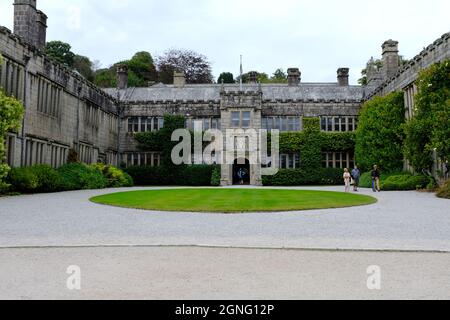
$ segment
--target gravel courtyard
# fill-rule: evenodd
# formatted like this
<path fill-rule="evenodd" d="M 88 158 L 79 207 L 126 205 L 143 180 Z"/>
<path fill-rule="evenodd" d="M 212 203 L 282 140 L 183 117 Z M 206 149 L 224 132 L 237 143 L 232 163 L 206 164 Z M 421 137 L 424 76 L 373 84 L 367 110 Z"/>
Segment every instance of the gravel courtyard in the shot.
<path fill-rule="evenodd" d="M 265 213 L 232 215 L 152 212 L 98 205 L 90 202 L 89 197 L 114 192 L 118 190 L 96 190 L 0 198 L 0 247 L 83 246 L 147 245 L 251 247 L 276 248 L 383 250 L 450 251 L 450 201 L 436 198 L 434 194 L 414 192 L 390 192 L 375 194 L 369 190 L 362 190 L 362 194 L 376 196 L 380 202 L 369 206 L 327 210 L 281 213 Z M 308 188 L 308 189 L 340 191 L 340 187 Z"/>
<path fill-rule="evenodd" d="M 94 196 L 122 190 L 85 191 L 0 198 L 0 299 L 449 299 L 450 280 L 450 202 L 428 193 L 400 192 L 374 194 L 368 189 L 360 193 L 378 197 L 378 203 L 368 206 L 339 209 L 284 213 L 210 214 L 152 212 L 97 205 L 88 200 Z M 82 289 L 73 291 L 67 288 L 67 267 L 76 265 L 81 269 Z M 369 266 L 381 267 L 382 290 L 368 290 L 367 282 Z M 341 191 L 340 187 L 307 189 Z M 135 190 L 150 188 L 131 188 Z"/>

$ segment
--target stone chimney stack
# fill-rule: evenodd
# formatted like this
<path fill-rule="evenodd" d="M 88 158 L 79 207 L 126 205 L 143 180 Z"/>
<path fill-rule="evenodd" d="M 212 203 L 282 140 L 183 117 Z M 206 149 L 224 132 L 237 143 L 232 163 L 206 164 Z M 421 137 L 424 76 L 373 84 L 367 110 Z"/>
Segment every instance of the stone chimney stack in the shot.
<path fill-rule="evenodd" d="M 183 88 L 186 84 L 186 79 L 184 71 L 174 71 L 174 87 L 179 88 Z"/>
<path fill-rule="evenodd" d="M 252 71 L 248 73 L 249 77 L 249 83 L 252 84 L 257 84 L 258 78 L 258 73 L 256 71 Z"/>
<path fill-rule="evenodd" d="M 393 40 L 389 40 L 384 42 L 382 46 L 383 73 L 384 79 L 389 79 L 397 73 L 399 69 L 399 53 L 398 46 L 399 42 Z"/>
<path fill-rule="evenodd" d="M 301 73 L 299 69 L 297 68 L 290 68 L 287 70 L 288 76 L 288 85 L 291 86 L 298 86 L 301 81 Z"/>
<path fill-rule="evenodd" d="M 14 33 L 25 41 L 29 44 L 36 46 L 37 42 L 38 33 L 37 29 L 37 19 L 36 0 L 14 0 Z"/>
<path fill-rule="evenodd" d="M 117 88 L 122 90 L 123 89 L 127 89 L 128 85 L 128 68 L 126 65 L 122 65 L 117 68 Z"/>
<path fill-rule="evenodd" d="M 43 49 L 45 47 L 46 43 L 47 20 L 47 16 L 41 11 L 37 10 L 37 17 L 36 22 L 37 26 L 36 30 L 37 32 L 36 45 L 39 49 Z"/>
<path fill-rule="evenodd" d="M 337 71 L 337 77 L 338 85 L 341 86 L 349 86 L 349 68 L 339 68 Z"/>

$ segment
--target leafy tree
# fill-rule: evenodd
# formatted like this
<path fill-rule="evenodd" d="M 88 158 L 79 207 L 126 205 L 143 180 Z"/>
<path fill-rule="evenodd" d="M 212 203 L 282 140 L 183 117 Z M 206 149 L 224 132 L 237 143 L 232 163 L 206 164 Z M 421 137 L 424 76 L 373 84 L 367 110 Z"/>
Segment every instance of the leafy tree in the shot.
<path fill-rule="evenodd" d="M 404 136 L 402 127 L 405 122 L 404 99 L 403 92 L 396 92 L 384 97 L 377 97 L 365 103 L 360 113 L 359 123 L 356 136 L 356 158 L 361 168 L 365 170 L 369 169 L 374 165 L 378 165 L 385 170 L 389 172 L 401 170 L 403 166 L 403 144 Z"/>
<path fill-rule="evenodd" d="M 368 84 L 368 76 L 367 78 L 369 68 L 372 68 L 376 70 L 381 70 L 383 64 L 382 60 L 379 59 L 375 60 L 374 61 L 373 58 L 367 63 L 367 67 L 366 68 L 362 70 L 361 75 L 362 73 L 362 78 L 359 79 L 358 82 L 360 85 L 365 86 Z"/>
<path fill-rule="evenodd" d="M 257 72 L 257 81 L 260 83 L 267 83 L 265 84 L 274 83 L 287 83 L 287 75 L 284 71 L 284 70 L 280 68 L 281 69 L 277 69 L 271 77 L 266 73 Z M 243 82 L 246 83 L 250 82 L 250 72 L 242 75 Z M 237 81 L 239 81 L 240 77 L 239 78 L 238 76 Z"/>
<path fill-rule="evenodd" d="M 218 79 L 218 83 L 232 84 L 236 82 L 232 73 L 228 72 L 222 72 Z"/>
<path fill-rule="evenodd" d="M 278 69 L 277 69 L 271 78 L 271 83 L 287 83 L 287 75 L 284 71 L 284 70 L 280 68 Z"/>
<path fill-rule="evenodd" d="M 212 83 L 213 80 L 211 64 L 205 56 L 190 50 L 184 50 L 172 49 L 159 56 L 156 63 L 157 69 L 159 73 L 159 80 L 166 84 L 172 84 L 174 72 L 177 70 L 182 71 L 185 73 L 187 83 L 192 84 Z"/>
<path fill-rule="evenodd" d="M 121 61 L 116 63 L 112 66 L 110 68 L 97 70 L 95 74 L 95 84 L 101 87 L 107 87 L 112 88 L 117 86 L 116 73 L 118 65 L 126 65 L 128 68 L 128 87 L 147 87 L 149 82 L 153 82 L 157 80 L 157 74 L 153 59 L 150 53 L 142 51 L 137 53 L 129 60 Z"/>
<path fill-rule="evenodd" d="M 450 59 L 441 63 L 436 64 L 427 69 L 422 71 L 417 82 L 418 93 L 415 99 L 415 104 L 414 117 L 405 126 L 406 139 L 405 142 L 405 150 L 406 156 L 410 161 L 415 170 L 419 172 L 425 172 L 430 171 L 433 163 L 433 152 L 436 150 L 438 157 L 445 161 L 450 161 Z"/>
<path fill-rule="evenodd" d="M 89 58 L 85 56 L 77 55 L 75 55 L 74 59 L 73 68 L 76 70 L 89 81 L 92 82 L 95 80 L 95 73 L 93 70 L 93 64 Z"/>
<path fill-rule="evenodd" d="M 75 54 L 71 50 L 71 45 L 67 43 L 59 41 L 52 41 L 47 43 L 44 49 L 45 54 L 57 62 L 67 66 L 68 67 L 73 68 L 75 59 Z"/>
<path fill-rule="evenodd" d="M 7 186 L 4 180 L 10 170 L 9 166 L 5 162 L 5 138 L 7 133 L 11 131 L 17 130 L 20 126 L 24 111 L 24 108 L 21 102 L 12 97 L 6 96 L 4 92 L 0 88 L 0 191 L 6 189 Z M 0 54 L 0 66 L 2 63 L 2 58 Z"/>
<path fill-rule="evenodd" d="M 96 71 L 94 83 L 98 86 L 104 88 L 113 88 L 117 87 L 117 85 L 116 72 L 113 72 L 111 68 L 107 69 L 100 69 Z"/>
<path fill-rule="evenodd" d="M 265 83 L 269 80 L 269 76 L 265 73 L 256 72 L 257 74 L 257 81 L 261 83 Z M 243 83 L 249 83 L 250 81 L 250 76 L 251 72 L 247 72 L 249 73 L 245 73 L 242 75 L 242 79 Z M 237 82 L 239 82 L 241 77 L 240 76 L 237 78 Z"/>

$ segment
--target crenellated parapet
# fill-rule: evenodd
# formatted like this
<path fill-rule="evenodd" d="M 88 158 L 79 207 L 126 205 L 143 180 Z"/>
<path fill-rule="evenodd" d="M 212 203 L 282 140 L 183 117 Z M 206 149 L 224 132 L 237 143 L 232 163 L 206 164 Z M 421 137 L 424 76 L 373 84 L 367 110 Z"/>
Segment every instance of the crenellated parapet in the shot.
<path fill-rule="evenodd" d="M 377 95 L 383 95 L 398 90 L 402 90 L 414 83 L 417 79 L 421 70 L 425 69 L 436 63 L 441 62 L 450 58 L 450 32 L 445 34 L 435 41 L 412 59 L 406 64 L 398 69 L 395 73 L 384 79 L 375 87 L 368 85 L 366 99 L 368 100 Z"/>

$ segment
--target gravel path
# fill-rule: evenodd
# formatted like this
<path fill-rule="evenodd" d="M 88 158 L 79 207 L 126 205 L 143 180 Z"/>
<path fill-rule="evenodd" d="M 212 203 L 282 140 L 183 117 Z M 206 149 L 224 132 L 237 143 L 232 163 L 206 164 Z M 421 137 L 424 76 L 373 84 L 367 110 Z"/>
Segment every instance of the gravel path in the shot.
<path fill-rule="evenodd" d="M 413 192 L 393 192 L 376 194 L 379 203 L 369 206 L 342 209 L 281 213 L 265 213 L 234 215 L 151 212 L 111 207 L 94 204 L 87 200 L 92 196 L 114 192 L 118 190 L 96 190 L 0 198 L 0 247 L 79 246 L 148 245 L 196 245 L 241 247 L 332 249 L 450 251 L 450 201 L 436 198 L 433 194 Z M 306 188 L 320 190 L 341 191 L 342 188 L 328 187 L 330 188 Z M 362 190 L 363 194 L 374 195 L 370 190 Z M 139 190 L 152 188 L 135 188 L 122 190 Z"/>
<path fill-rule="evenodd" d="M 281 299 L 450 299 L 450 285 L 449 276 L 450 254 L 420 253 L 341 252 L 289 250 L 262 250 L 183 248 L 66 248 L 44 249 L 0 249 L 0 299 L 171 299 L 182 300 L 223 299 L 228 300 Z M 66 272 L 69 266 L 78 266 L 81 290 L 69 291 L 66 284 L 69 276 Z M 380 290 L 369 290 L 367 284 L 369 266 L 379 266 Z"/>

